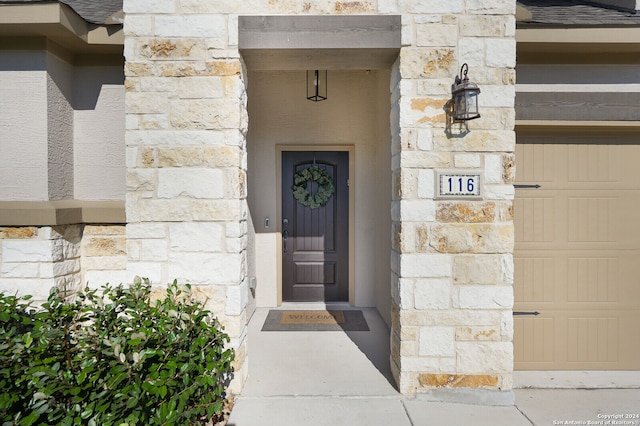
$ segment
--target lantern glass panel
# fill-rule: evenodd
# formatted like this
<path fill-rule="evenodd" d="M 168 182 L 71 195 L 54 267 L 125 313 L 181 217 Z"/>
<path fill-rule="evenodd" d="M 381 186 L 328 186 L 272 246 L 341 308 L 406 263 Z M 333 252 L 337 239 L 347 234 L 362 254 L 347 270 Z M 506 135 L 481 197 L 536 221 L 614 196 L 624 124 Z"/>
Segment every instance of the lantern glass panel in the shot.
<path fill-rule="evenodd" d="M 327 70 L 307 70 L 307 99 L 317 102 L 327 99 Z"/>

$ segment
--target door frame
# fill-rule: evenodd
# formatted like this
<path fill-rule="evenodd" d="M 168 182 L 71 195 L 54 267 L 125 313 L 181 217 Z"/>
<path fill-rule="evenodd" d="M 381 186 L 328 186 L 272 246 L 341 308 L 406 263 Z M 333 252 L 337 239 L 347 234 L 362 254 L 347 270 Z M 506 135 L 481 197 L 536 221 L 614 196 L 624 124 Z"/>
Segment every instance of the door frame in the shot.
<path fill-rule="evenodd" d="M 283 283 L 282 274 L 282 160 L 282 153 L 287 151 L 300 152 L 339 151 L 348 153 L 349 175 L 349 189 L 355 188 L 355 145 L 312 145 L 290 144 L 276 144 L 276 165 L 275 169 L 276 177 L 276 199 L 277 233 L 277 254 L 276 258 L 277 266 L 277 303 L 279 307 L 283 303 L 282 296 Z M 355 191 L 350 190 L 348 195 L 349 203 L 349 213 L 348 224 L 349 230 L 348 243 L 349 269 L 348 273 L 349 289 L 348 304 L 354 307 L 355 303 Z"/>

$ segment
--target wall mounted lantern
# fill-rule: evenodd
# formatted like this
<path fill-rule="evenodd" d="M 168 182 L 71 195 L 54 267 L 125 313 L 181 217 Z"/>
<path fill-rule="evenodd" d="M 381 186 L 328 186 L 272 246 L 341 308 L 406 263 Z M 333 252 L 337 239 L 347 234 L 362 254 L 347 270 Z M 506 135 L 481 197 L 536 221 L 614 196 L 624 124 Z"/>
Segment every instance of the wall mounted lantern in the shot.
<path fill-rule="evenodd" d="M 475 82 L 470 82 L 467 76 L 468 70 L 468 66 L 466 63 L 461 66 L 460 75 L 455 77 L 455 82 L 452 86 L 453 108 L 453 117 L 454 121 L 465 121 L 475 119 L 480 117 L 478 110 L 478 97 L 480 90 Z"/>
<path fill-rule="evenodd" d="M 327 99 L 327 70 L 307 70 L 307 99 L 313 101 L 318 102 Z"/>

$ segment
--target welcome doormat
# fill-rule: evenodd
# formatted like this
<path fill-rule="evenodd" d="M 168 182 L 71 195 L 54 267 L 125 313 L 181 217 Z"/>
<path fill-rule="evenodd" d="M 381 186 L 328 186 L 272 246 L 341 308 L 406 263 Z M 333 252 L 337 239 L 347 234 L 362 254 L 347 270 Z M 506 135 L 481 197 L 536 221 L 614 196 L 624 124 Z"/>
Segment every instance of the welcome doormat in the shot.
<path fill-rule="evenodd" d="M 370 331 L 362 311 L 358 310 L 270 310 L 263 326 L 262 331 Z"/>

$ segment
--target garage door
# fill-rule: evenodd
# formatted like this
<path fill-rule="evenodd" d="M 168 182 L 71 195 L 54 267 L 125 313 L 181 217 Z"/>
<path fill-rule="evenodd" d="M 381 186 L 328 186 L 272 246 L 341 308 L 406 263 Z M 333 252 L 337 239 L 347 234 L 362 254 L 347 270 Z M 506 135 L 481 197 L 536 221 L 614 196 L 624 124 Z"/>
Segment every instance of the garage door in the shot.
<path fill-rule="evenodd" d="M 514 315 L 515 369 L 555 370 L 640 369 L 640 145 L 631 143 L 607 144 L 600 140 L 576 143 L 569 140 L 530 138 L 523 142 L 519 139 L 516 151 L 517 183 L 515 206 L 515 311 L 521 315 Z M 537 189 L 526 186 L 541 185 Z"/>

